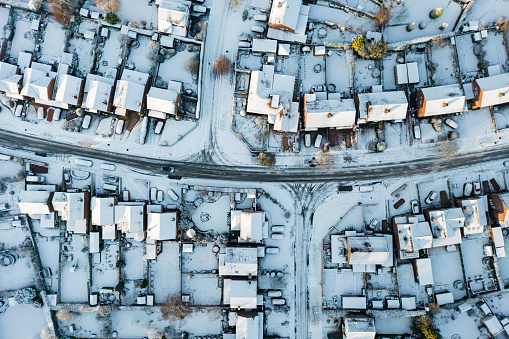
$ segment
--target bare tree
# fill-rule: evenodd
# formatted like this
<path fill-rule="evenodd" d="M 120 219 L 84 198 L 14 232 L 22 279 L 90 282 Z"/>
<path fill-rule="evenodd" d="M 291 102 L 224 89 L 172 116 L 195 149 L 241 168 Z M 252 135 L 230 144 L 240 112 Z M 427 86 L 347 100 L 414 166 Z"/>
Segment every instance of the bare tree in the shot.
<path fill-rule="evenodd" d="M 120 1 L 118 0 L 96 0 L 95 3 L 96 7 L 105 12 L 106 13 L 114 13 L 118 11 L 120 7 Z"/>
<path fill-rule="evenodd" d="M 228 59 L 223 55 L 221 55 L 216 58 L 213 63 L 213 70 L 215 74 L 222 75 L 229 73 L 231 64 L 229 59 Z"/>
<path fill-rule="evenodd" d="M 457 154 L 458 150 L 458 146 L 456 142 L 452 141 L 443 141 L 445 142 L 441 142 L 436 145 L 436 150 L 439 156 L 450 159 L 450 158 L 454 158 Z"/>
<path fill-rule="evenodd" d="M 56 336 L 52 334 L 49 330 L 45 329 L 41 331 L 40 336 L 41 339 L 56 339 Z"/>
<path fill-rule="evenodd" d="M 383 26 L 390 20 L 391 16 L 390 10 L 389 8 L 385 6 L 381 6 L 375 15 L 375 24 L 378 26 Z"/>
<path fill-rule="evenodd" d="M 261 165 L 265 166 L 270 167 L 274 166 L 276 161 L 275 156 L 273 153 L 264 152 L 260 152 L 258 156 L 258 161 Z"/>
<path fill-rule="evenodd" d="M 198 58 L 194 57 L 188 59 L 185 64 L 185 67 L 188 72 L 194 75 L 198 74 L 199 68 L 199 62 Z"/>
<path fill-rule="evenodd" d="M 74 13 L 76 4 L 73 0 L 49 0 L 50 6 L 50 11 L 53 18 L 59 23 L 65 26 L 68 26 Z"/>
<path fill-rule="evenodd" d="M 179 295 L 175 293 L 174 295 L 168 296 L 161 305 L 160 311 L 163 319 L 173 321 L 180 320 L 184 319 L 187 315 L 191 313 L 191 311 L 188 306 L 183 304 Z"/>
<path fill-rule="evenodd" d="M 57 319 L 64 322 L 68 322 L 75 318 L 76 314 L 68 309 L 66 308 L 62 308 L 64 309 L 59 310 L 56 315 Z"/>

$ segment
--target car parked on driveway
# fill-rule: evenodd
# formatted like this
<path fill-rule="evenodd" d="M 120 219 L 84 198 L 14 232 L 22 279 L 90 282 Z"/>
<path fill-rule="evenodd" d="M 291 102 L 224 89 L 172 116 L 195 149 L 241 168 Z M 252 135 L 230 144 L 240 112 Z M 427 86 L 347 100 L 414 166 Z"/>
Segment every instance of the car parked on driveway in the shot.
<path fill-rule="evenodd" d="M 429 205 L 429 203 L 430 205 L 437 196 L 437 193 L 435 191 L 431 191 L 428 195 L 425 200 L 425 203 Z"/>

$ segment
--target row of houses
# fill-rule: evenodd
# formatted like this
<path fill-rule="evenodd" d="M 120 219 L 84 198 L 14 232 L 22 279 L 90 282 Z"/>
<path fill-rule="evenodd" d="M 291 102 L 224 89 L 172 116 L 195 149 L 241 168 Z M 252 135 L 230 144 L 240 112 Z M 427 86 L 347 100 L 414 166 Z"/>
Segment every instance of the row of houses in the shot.
<path fill-rule="evenodd" d="M 52 67 L 35 61 L 32 54 L 25 52 L 20 52 L 16 66 L 0 61 L 0 90 L 13 99 L 31 99 L 34 103 L 44 106 L 58 107 L 64 109 L 68 109 L 72 107 L 81 107 L 90 112 L 115 114 L 121 116 L 126 116 L 129 111 L 140 113 L 148 111 L 148 115 L 160 119 L 164 119 L 177 113 L 181 98 L 182 84 L 174 81 L 169 81 L 168 88 L 164 89 L 150 86 L 150 76 L 145 73 L 127 69 L 123 70 L 120 80 L 94 74 L 90 74 L 84 79 L 70 75 L 74 58 L 73 54 L 62 52 L 57 71 L 53 72 Z"/>
<path fill-rule="evenodd" d="M 303 130 L 312 131 L 322 128 L 351 129 L 358 125 L 383 121 L 393 121 L 400 122 L 407 118 L 408 106 L 408 101 L 404 91 L 382 91 L 381 86 L 375 86 L 370 93 L 360 93 L 353 99 L 347 99 L 341 98 L 339 93 L 316 92 L 304 94 L 303 107 Z M 265 115 L 275 131 L 298 133 L 300 119 L 299 102 L 294 100 L 294 93 L 296 80 L 294 76 L 275 74 L 273 65 L 263 65 L 262 70 L 251 71 L 246 113 Z M 420 89 L 415 95 L 416 111 L 416 117 L 423 118 L 465 112 L 467 111 L 467 97 L 460 85 L 448 85 Z M 509 73 L 494 76 L 478 79 L 472 83 L 473 95 L 471 102 L 474 109 L 509 103 Z"/>

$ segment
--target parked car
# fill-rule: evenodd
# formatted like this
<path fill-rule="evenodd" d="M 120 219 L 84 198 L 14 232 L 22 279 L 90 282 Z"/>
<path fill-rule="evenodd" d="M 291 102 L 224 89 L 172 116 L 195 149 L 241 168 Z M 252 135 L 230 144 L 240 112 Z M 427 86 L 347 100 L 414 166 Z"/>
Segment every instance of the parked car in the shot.
<path fill-rule="evenodd" d="M 55 110 L 54 108 L 53 119 L 55 121 L 56 121 L 60 120 L 61 114 L 61 110 L 60 108 L 56 108 Z"/>
<path fill-rule="evenodd" d="M 414 125 L 413 132 L 414 130 L 414 138 L 416 139 L 420 139 L 421 137 L 421 132 L 420 125 Z"/>
<path fill-rule="evenodd" d="M 267 292 L 267 296 L 273 298 L 278 298 L 282 296 L 282 291 L 278 290 L 270 290 Z"/>
<path fill-rule="evenodd" d="M 429 203 L 430 205 L 437 196 L 437 193 L 435 191 L 431 191 L 428 195 L 425 200 L 425 203 L 429 205 Z"/>
<path fill-rule="evenodd" d="M 420 212 L 419 204 L 417 200 L 411 200 L 410 202 L 413 215 L 414 214 L 419 214 Z"/>
<path fill-rule="evenodd" d="M 93 162 L 90 160 L 88 160 L 76 158 L 75 160 L 75 164 L 82 166 L 91 167 L 93 166 Z"/>
<path fill-rule="evenodd" d="M 158 190 L 157 193 L 157 200 L 158 202 L 162 202 L 164 199 L 164 192 L 162 190 Z"/>
<path fill-rule="evenodd" d="M 480 182 L 473 182 L 473 191 L 474 195 L 481 195 L 482 193 L 481 186 Z"/>
<path fill-rule="evenodd" d="M 103 188 L 104 190 L 113 191 L 117 191 L 117 186 L 109 183 L 105 183 L 104 185 L 103 183 Z"/>
<path fill-rule="evenodd" d="M 457 123 L 453 120 L 451 118 L 447 118 L 444 123 L 448 126 L 453 129 L 455 129 L 459 126 L 458 123 Z"/>
<path fill-rule="evenodd" d="M 110 171 L 114 171 L 116 170 L 116 166 L 113 164 L 103 163 L 100 165 L 101 169 Z"/>
<path fill-rule="evenodd" d="M 397 209 L 402 206 L 405 202 L 405 199 L 402 198 L 400 199 L 392 206 L 396 209 Z"/>
<path fill-rule="evenodd" d="M 156 124 L 154 132 L 156 134 L 160 134 L 164 125 L 165 124 L 161 121 L 158 121 Z"/>
<path fill-rule="evenodd" d="M 122 200 L 125 201 L 129 201 L 130 199 L 130 194 L 129 190 L 123 190 L 122 193 Z"/>
<path fill-rule="evenodd" d="M 170 188 L 167 192 L 168 195 L 172 200 L 177 201 L 179 200 L 179 198 L 177 194 L 171 189 Z"/>
<path fill-rule="evenodd" d="M 164 171 L 168 172 L 173 173 L 175 169 L 174 168 L 174 167 L 167 166 L 163 166 L 160 168 Z"/>
<path fill-rule="evenodd" d="M 264 27 L 256 25 L 252 25 L 254 26 L 251 26 L 251 31 L 257 33 L 261 33 L 262 35 L 265 31 Z"/>
<path fill-rule="evenodd" d="M 273 298 L 272 300 L 272 304 L 276 306 L 282 306 L 286 304 L 286 302 L 284 298 Z"/>
<path fill-rule="evenodd" d="M 321 145 L 322 140 L 323 136 L 320 134 L 318 134 L 315 140 L 314 146 L 315 148 L 319 148 Z"/>
<path fill-rule="evenodd" d="M 15 116 L 20 117 L 21 117 L 23 110 L 23 105 L 17 105 L 15 111 Z"/>
<path fill-rule="evenodd" d="M 251 43 L 247 41 L 239 41 L 238 43 L 238 47 L 245 48 L 249 48 L 251 47 Z"/>
<path fill-rule="evenodd" d="M 271 229 L 271 231 L 276 233 L 277 232 L 284 232 L 284 226 L 280 226 L 276 225 L 277 226 L 272 226 Z"/>
<path fill-rule="evenodd" d="M 498 183 L 495 178 L 491 178 L 493 179 L 490 179 L 490 183 L 491 183 L 495 191 L 499 191 L 500 189 L 500 187 Z"/>
<path fill-rule="evenodd" d="M 41 276 L 43 279 L 50 278 L 52 275 L 51 268 L 47 267 L 45 269 L 44 267 L 42 271 L 41 272 Z"/>
<path fill-rule="evenodd" d="M 271 238 L 275 240 L 280 240 L 284 239 L 284 235 L 281 233 L 272 233 Z"/>
<path fill-rule="evenodd" d="M 45 177 L 43 176 L 30 175 L 26 177 L 26 181 L 28 182 L 39 183 L 45 182 Z"/>
<path fill-rule="evenodd" d="M 150 190 L 150 199 L 151 201 L 155 201 L 157 198 L 157 188 L 153 187 Z"/>
<path fill-rule="evenodd" d="M 124 120 L 118 120 L 116 126 L 116 131 L 115 129 L 116 134 L 122 134 L 124 125 L 124 122 L 125 124 Z"/>
<path fill-rule="evenodd" d="M 85 117 L 83 119 L 82 128 L 84 129 L 88 129 L 90 125 L 91 119 L 91 115 L 85 115 Z"/>
<path fill-rule="evenodd" d="M 45 116 L 44 115 L 44 109 L 41 107 L 40 106 L 37 110 L 38 118 L 39 120 L 43 120 Z"/>
<path fill-rule="evenodd" d="M 198 5 L 193 5 L 192 10 L 194 11 L 192 12 L 198 13 L 202 13 L 200 14 L 206 13 L 207 9 L 207 7 Z"/>
<path fill-rule="evenodd" d="M 280 251 L 281 250 L 277 247 L 266 247 L 266 254 L 278 254 Z"/>
<path fill-rule="evenodd" d="M 311 145 L 311 135 L 309 134 L 305 134 L 305 147 L 310 147 Z"/>
<path fill-rule="evenodd" d="M 375 187 L 367 185 L 365 186 L 359 186 L 359 191 L 363 193 L 371 192 L 375 189 L 373 188 Z"/>
<path fill-rule="evenodd" d="M 465 183 L 464 186 L 463 192 L 464 196 L 470 196 L 472 193 L 473 187 L 472 183 Z"/>
<path fill-rule="evenodd" d="M 257 21 L 264 22 L 268 20 L 267 15 L 261 14 L 257 14 L 259 15 L 254 15 L 254 20 Z"/>

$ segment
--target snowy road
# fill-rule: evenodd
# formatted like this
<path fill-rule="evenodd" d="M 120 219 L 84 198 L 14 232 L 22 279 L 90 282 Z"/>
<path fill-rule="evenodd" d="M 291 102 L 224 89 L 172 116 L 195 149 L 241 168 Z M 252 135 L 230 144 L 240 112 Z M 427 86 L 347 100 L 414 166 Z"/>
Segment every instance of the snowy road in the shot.
<path fill-rule="evenodd" d="M 327 170 L 318 168 L 300 167 L 276 167 L 272 168 L 248 166 L 231 166 L 191 162 L 171 161 L 118 153 L 63 143 L 0 129 L 0 145 L 8 147 L 36 151 L 42 151 L 53 154 L 77 155 L 111 162 L 115 162 L 136 168 L 164 174 L 160 166 L 173 166 L 176 171 L 172 174 L 176 177 L 184 177 L 239 181 L 270 182 L 301 182 L 360 181 L 373 181 L 390 178 L 396 178 L 433 173 L 445 170 L 465 168 L 473 164 L 505 159 L 509 158 L 507 145 L 486 148 L 481 152 L 476 152 L 459 155 L 452 159 L 436 158 L 430 158 L 415 160 L 405 160 L 376 165 L 351 166 Z"/>

